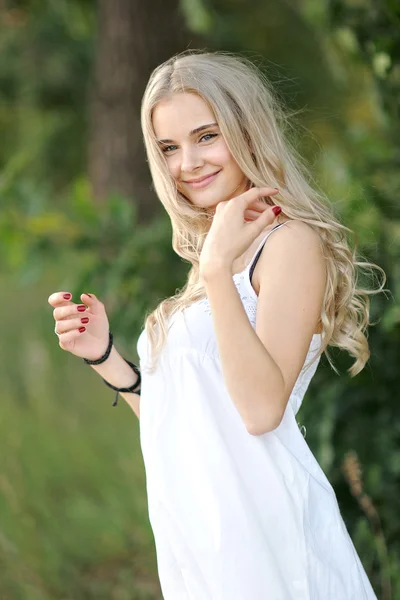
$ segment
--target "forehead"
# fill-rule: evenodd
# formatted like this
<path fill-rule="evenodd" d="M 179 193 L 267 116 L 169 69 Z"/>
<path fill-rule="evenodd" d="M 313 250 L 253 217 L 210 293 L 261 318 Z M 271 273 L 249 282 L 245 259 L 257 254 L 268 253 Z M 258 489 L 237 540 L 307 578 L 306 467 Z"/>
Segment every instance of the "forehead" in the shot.
<path fill-rule="evenodd" d="M 179 93 L 171 96 L 159 102 L 154 109 L 152 119 L 154 129 L 157 139 L 182 137 L 188 134 L 192 130 L 202 125 L 212 122 L 216 120 L 212 111 L 206 102 L 196 94 L 186 93 Z"/>

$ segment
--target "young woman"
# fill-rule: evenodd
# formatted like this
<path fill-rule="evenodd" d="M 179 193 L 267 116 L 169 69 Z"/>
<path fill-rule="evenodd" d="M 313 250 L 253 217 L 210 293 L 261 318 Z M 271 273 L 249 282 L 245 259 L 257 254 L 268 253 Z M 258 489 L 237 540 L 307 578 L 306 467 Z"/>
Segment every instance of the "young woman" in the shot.
<path fill-rule="evenodd" d="M 369 324 L 369 295 L 376 292 L 356 288 L 356 267 L 381 268 L 356 261 L 343 231 L 351 231 L 336 220 L 328 204 L 307 182 L 306 171 L 285 135 L 285 115 L 261 73 L 248 60 L 223 53 L 186 52 L 167 61 L 152 73 L 142 102 L 142 126 L 147 154 L 156 191 L 172 222 L 174 251 L 192 264 L 185 287 L 148 315 L 137 345 L 141 366 L 136 375 L 112 344 L 104 305 L 93 295 L 82 294 L 82 305 L 73 304 L 70 295 L 61 292 L 50 295 L 60 347 L 86 359 L 112 387 L 119 390 L 140 419 L 140 437 L 146 472 L 150 522 L 154 533 L 161 586 L 165 600 L 371 600 L 376 598 L 341 516 L 334 491 L 311 452 L 296 422 L 296 414 L 322 354 L 329 345 L 345 349 L 356 359 L 350 370 L 353 377 L 362 370 L 370 356 L 365 332 Z M 79 311 L 84 311 L 86 328 L 81 326 Z"/>

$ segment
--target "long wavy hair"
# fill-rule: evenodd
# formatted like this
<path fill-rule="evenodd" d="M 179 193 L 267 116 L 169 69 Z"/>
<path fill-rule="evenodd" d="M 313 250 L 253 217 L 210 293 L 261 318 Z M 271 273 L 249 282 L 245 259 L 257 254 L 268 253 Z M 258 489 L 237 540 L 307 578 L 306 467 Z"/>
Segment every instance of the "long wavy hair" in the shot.
<path fill-rule="evenodd" d="M 338 373 L 329 355 L 328 345 L 346 350 L 356 359 L 348 371 L 353 377 L 363 369 L 370 355 L 366 332 L 369 325 L 370 302 L 369 295 L 379 293 L 387 280 L 382 268 L 367 261 L 360 262 L 356 252 L 358 237 L 352 230 L 339 223 L 324 195 L 312 187 L 307 167 L 289 140 L 290 119 L 266 77 L 253 63 L 243 57 L 225 52 L 203 52 L 190 50 L 174 56 L 159 66 L 152 72 L 143 97 L 141 111 L 141 123 L 149 165 L 156 192 L 170 218 L 172 225 L 172 244 L 174 251 L 191 265 L 185 285 L 174 296 L 164 299 L 145 319 L 145 328 L 151 349 L 152 366 L 148 368 L 150 373 L 154 372 L 168 332 L 168 320 L 175 312 L 183 310 L 206 296 L 205 289 L 199 275 L 199 259 L 204 242 L 212 222 L 211 212 L 193 205 L 179 191 L 167 167 L 165 157 L 157 142 L 152 121 L 153 110 L 161 100 L 177 93 L 193 93 L 202 98 L 211 108 L 231 154 L 251 184 L 258 187 L 277 187 L 281 192 L 272 199 L 265 199 L 268 204 L 278 203 L 288 218 L 305 222 L 319 234 L 326 264 L 327 279 L 320 319 L 321 345 L 312 362 L 325 353 L 332 368 Z M 359 268 L 380 270 L 384 278 L 378 290 L 371 290 L 357 287 Z M 345 231 L 353 234 L 356 240 L 354 249 L 350 248 Z"/>

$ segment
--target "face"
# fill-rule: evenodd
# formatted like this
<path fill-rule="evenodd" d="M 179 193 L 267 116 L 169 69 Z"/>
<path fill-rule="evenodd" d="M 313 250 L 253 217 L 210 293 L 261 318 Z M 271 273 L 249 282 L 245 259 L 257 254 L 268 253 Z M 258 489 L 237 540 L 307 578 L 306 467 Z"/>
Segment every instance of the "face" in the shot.
<path fill-rule="evenodd" d="M 158 143 L 165 156 L 167 166 L 180 192 L 194 205 L 213 211 L 219 202 L 231 199 L 249 188 L 249 182 L 233 158 L 221 133 L 213 113 L 204 100 L 195 94 L 180 93 L 159 102 L 153 112 L 153 125 Z"/>

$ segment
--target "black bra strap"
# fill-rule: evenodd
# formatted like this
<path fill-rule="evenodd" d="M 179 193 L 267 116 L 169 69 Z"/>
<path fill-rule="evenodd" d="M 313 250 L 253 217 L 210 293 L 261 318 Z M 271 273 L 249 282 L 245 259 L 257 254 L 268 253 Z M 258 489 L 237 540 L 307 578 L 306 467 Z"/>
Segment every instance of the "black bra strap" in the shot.
<path fill-rule="evenodd" d="M 249 278 L 251 284 L 252 275 L 256 265 L 258 261 L 262 251 L 269 236 L 274 230 L 282 225 L 284 225 L 284 223 L 280 223 L 271 230 L 268 234 L 266 239 L 261 247 L 257 253 L 249 272 Z"/>

